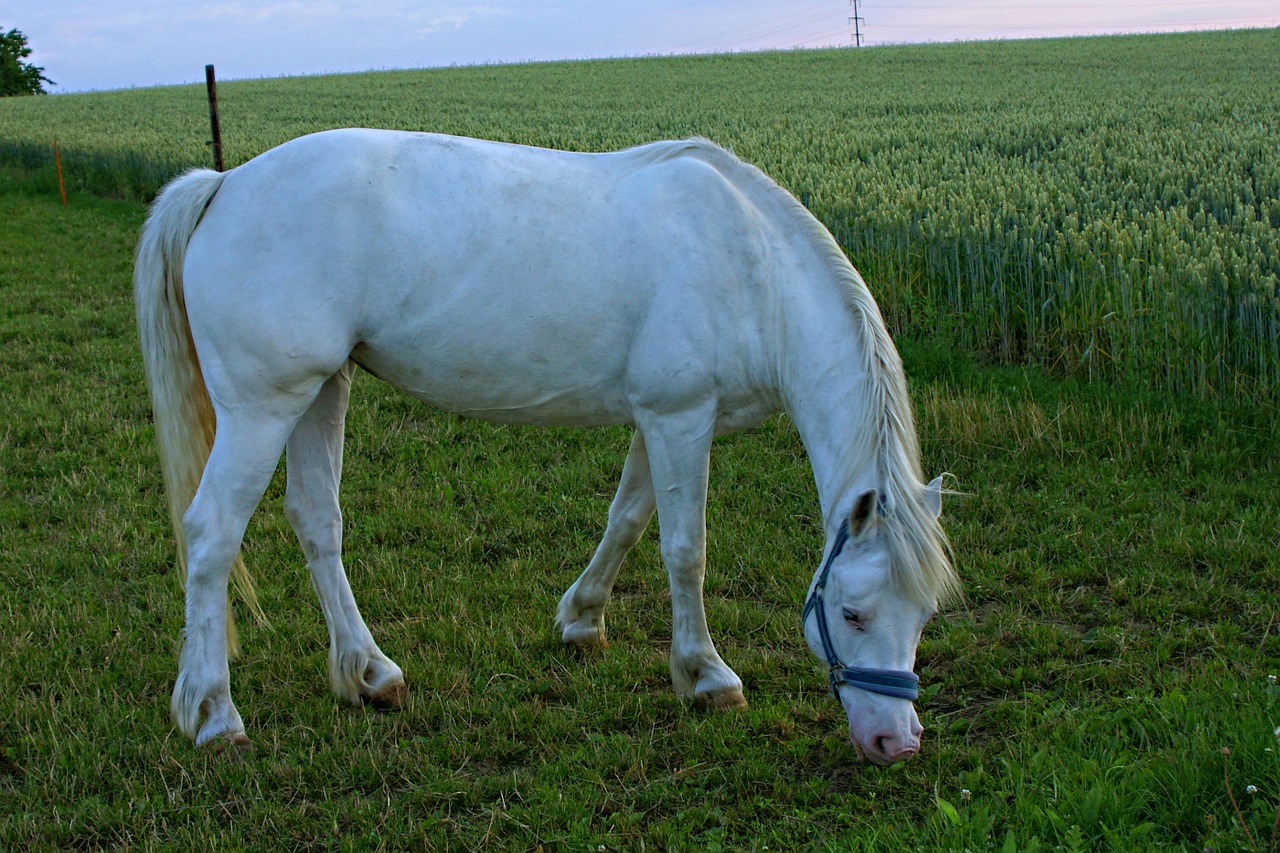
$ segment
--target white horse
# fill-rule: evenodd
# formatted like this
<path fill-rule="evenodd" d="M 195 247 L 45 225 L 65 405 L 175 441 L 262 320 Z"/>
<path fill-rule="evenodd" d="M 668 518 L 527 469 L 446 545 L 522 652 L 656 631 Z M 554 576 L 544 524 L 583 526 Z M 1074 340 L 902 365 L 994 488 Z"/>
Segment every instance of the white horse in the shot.
<path fill-rule="evenodd" d="M 601 543 L 587 568 L 560 600 L 557 617 L 565 643 L 586 647 L 604 644 L 604 610 L 621 563 L 657 510 L 673 609 L 670 669 L 676 693 L 712 707 L 744 706 L 741 680 L 721 659 L 708 633 L 703 603 L 709 451 L 713 438 L 785 410 L 801 433 L 816 479 L 828 546 L 805 610 L 805 637 L 829 666 L 859 754 L 884 765 L 916 753 L 922 728 L 913 707 L 915 653 L 924 623 L 958 587 L 940 528 L 940 482 L 924 485 L 902 365 L 871 295 L 832 237 L 796 200 L 758 170 L 705 140 L 662 142 L 615 153 L 575 154 L 440 135 L 342 129 L 292 140 L 225 174 L 197 169 L 172 182 L 157 199 L 140 239 L 135 278 L 138 321 L 165 482 L 186 585 L 186 632 L 170 709 L 177 727 L 200 745 L 219 738 L 247 747 L 243 722 L 230 697 L 228 658 L 237 646 L 227 607 L 229 578 L 257 609 L 239 554 L 243 532 L 284 450 L 287 458 L 286 514 L 300 542 L 330 630 L 330 685 L 343 700 L 398 706 L 407 691 L 401 669 L 379 649 L 359 613 L 342 566 L 339 491 L 345 411 L 355 365 L 441 409 L 496 421 L 540 425 L 634 425 L 635 432 Z"/>

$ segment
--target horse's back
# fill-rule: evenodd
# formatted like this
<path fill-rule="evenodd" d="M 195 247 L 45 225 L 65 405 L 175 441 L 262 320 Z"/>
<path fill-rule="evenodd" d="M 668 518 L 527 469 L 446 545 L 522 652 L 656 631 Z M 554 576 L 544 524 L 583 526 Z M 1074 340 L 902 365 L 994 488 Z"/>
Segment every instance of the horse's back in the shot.
<path fill-rule="evenodd" d="M 647 346 L 645 370 L 661 376 L 664 349 L 688 362 L 715 361 L 717 315 L 739 319 L 747 284 L 761 260 L 749 233 L 759 225 L 744 197 L 703 157 L 698 143 L 665 143 L 613 154 L 577 154 L 429 134 L 349 130 L 316 134 L 281 145 L 228 174 L 187 251 L 188 304 L 197 341 L 204 335 L 212 362 L 225 362 L 245 346 L 288 354 L 291 370 L 324 372 L 351 356 L 374 374 L 443 408 L 503 420 L 568 423 L 627 422 L 636 346 Z"/>

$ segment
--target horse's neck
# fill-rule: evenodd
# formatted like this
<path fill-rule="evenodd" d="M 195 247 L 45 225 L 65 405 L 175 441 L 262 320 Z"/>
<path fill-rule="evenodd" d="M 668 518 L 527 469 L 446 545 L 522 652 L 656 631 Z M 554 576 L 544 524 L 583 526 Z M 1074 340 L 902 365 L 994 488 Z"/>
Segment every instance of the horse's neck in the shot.
<path fill-rule="evenodd" d="M 840 291 L 846 284 L 823 280 L 806 289 L 789 304 L 783 392 L 788 414 L 795 424 L 809 456 L 825 521 L 832 519 L 832 513 L 849 509 L 839 504 L 864 490 L 879 487 L 880 414 L 869 410 L 879 397 L 871 391 L 875 378 L 868 366 L 873 360 L 865 348 L 874 345 L 867 337 L 861 320 Z"/>

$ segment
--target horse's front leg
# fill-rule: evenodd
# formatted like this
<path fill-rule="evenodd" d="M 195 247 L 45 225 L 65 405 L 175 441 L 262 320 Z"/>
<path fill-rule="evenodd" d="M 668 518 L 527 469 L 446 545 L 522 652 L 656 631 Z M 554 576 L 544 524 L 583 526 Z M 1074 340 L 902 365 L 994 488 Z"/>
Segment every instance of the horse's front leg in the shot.
<path fill-rule="evenodd" d="M 326 382 L 314 402 L 295 427 L 286 447 L 287 473 L 285 511 L 304 551 L 313 584 L 326 618 L 330 637 L 329 678 L 333 693 L 354 705 L 366 701 L 378 707 L 398 707 L 406 697 L 406 687 L 401 669 L 378 648 L 358 609 L 341 561 L 342 521 L 338 498 L 344 439 L 344 424 L 353 367 L 350 362 Z"/>
<path fill-rule="evenodd" d="M 606 642 L 604 611 L 624 558 L 644 534 L 655 510 L 655 500 L 647 452 L 642 434 L 637 430 L 633 435 L 618 489 L 609 510 L 607 526 L 602 540 L 585 571 L 560 599 L 556 623 L 562 627 L 562 641 L 583 650 L 604 646 Z"/>
<path fill-rule="evenodd" d="M 676 693 L 713 708 L 745 707 L 742 679 L 722 661 L 709 635 L 703 600 L 706 553 L 705 520 L 710 448 L 713 437 L 714 411 L 648 418 L 640 424 L 648 451 L 653 489 L 659 518 L 661 551 L 670 579 L 673 618 L 670 669 Z"/>

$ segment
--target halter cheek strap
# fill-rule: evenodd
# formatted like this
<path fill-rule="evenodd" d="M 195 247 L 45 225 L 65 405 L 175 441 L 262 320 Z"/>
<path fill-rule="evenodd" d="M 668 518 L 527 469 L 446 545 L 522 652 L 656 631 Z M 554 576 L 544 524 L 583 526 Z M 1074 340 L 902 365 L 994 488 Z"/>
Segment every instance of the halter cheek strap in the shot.
<path fill-rule="evenodd" d="M 848 522 L 844 521 L 841 526 L 834 544 L 822 568 L 818 579 L 803 609 L 802 616 L 802 625 L 806 622 L 811 612 L 815 614 L 824 655 L 830 668 L 829 676 L 832 693 L 839 700 L 839 686 L 847 684 L 876 694 L 915 701 L 918 696 L 918 677 L 911 671 L 888 670 L 846 666 L 839 658 L 830 637 L 823 597 L 831 566 L 850 538 Z"/>

